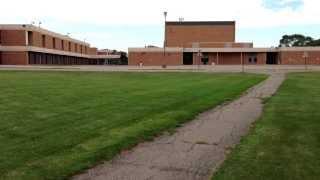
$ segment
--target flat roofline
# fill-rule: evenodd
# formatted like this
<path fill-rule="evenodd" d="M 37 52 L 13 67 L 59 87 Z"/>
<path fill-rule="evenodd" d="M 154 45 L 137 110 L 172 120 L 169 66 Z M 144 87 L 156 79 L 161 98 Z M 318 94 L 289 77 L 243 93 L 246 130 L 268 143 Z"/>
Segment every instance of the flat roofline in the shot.
<path fill-rule="evenodd" d="M 231 44 L 229 43 L 236 44 L 253 44 L 253 42 L 234 42 L 230 41 L 224 42 L 209 41 L 207 42 L 188 42 L 188 44 L 196 43 L 203 44 L 208 44 L 212 43 L 219 44 Z"/>
<path fill-rule="evenodd" d="M 219 52 L 223 53 L 223 52 L 227 53 L 231 53 L 248 52 L 276 52 L 280 51 L 276 48 L 253 48 L 249 47 L 237 48 L 233 47 L 235 48 L 184 48 L 183 52 L 199 52 L 199 49 L 202 52 Z"/>
<path fill-rule="evenodd" d="M 234 21 L 168 21 L 167 20 L 166 25 L 186 25 L 191 26 L 208 25 L 235 25 L 236 22 Z"/>
<path fill-rule="evenodd" d="M 128 48 L 128 52 L 164 52 L 164 50 L 167 52 L 183 52 L 183 48 L 177 47 L 166 47 L 165 49 L 163 48 L 144 48 L 136 47 L 134 48 Z"/>
<path fill-rule="evenodd" d="M 69 36 L 58 33 L 45 29 L 41 27 L 38 27 L 34 25 L 30 24 L 0 24 L 0 30 L 18 30 L 33 31 L 38 32 L 43 34 L 52 36 L 58 38 L 62 39 L 63 40 L 67 40 L 76 43 L 88 46 L 90 46 L 90 44 L 86 42 L 69 37 Z"/>
<path fill-rule="evenodd" d="M 316 47 L 286 47 L 258 48 L 188 48 L 170 47 L 166 47 L 165 50 L 167 52 L 198 52 L 199 50 L 202 52 L 228 52 L 230 53 L 235 52 L 268 52 L 295 51 L 299 52 L 308 51 L 320 51 L 320 46 Z M 129 47 L 128 52 L 163 52 L 165 48 L 130 48 Z"/>

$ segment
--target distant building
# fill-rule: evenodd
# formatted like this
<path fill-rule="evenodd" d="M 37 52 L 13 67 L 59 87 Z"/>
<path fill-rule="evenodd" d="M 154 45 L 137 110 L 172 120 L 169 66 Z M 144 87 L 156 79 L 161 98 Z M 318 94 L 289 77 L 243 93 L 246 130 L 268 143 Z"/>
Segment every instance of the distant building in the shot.
<path fill-rule="evenodd" d="M 252 42 L 236 42 L 236 23 L 233 21 L 179 21 L 177 22 L 166 22 L 165 27 L 165 33 L 164 48 L 152 48 L 148 47 L 140 48 L 128 48 L 128 59 L 129 65 L 203 65 L 220 64 L 224 65 L 251 64 L 304 64 L 306 59 L 309 64 L 320 64 L 320 47 L 298 47 L 286 48 L 282 47 L 278 48 L 254 48 Z"/>
<path fill-rule="evenodd" d="M 17 65 L 40 64 L 51 65 L 49 64 L 58 65 L 99 65 L 108 64 L 108 60 L 120 60 L 120 55 L 116 54 L 99 54 L 97 48 L 91 47 L 88 43 L 71 38 L 69 36 L 63 35 L 32 25 L 0 25 L 0 64 L 9 65 Z"/>
<path fill-rule="evenodd" d="M 159 48 L 159 47 L 152 45 L 149 45 L 145 46 L 145 48 Z"/>
<path fill-rule="evenodd" d="M 111 65 L 127 65 L 128 63 L 127 53 L 122 51 L 113 50 L 107 49 L 101 49 L 103 50 L 98 50 L 97 53 L 99 55 L 107 55 L 116 57 L 114 58 L 109 58 L 111 59 L 106 58 L 106 64 Z"/>

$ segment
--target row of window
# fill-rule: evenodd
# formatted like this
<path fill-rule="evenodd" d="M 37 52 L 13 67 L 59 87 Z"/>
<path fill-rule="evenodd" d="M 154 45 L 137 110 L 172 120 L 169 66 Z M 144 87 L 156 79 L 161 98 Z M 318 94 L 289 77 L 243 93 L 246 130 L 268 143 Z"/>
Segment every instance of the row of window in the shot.
<path fill-rule="evenodd" d="M 74 52 L 78 52 L 87 54 L 87 47 L 82 45 L 74 44 Z M 66 50 L 71 52 L 72 50 L 72 43 L 70 42 L 68 42 L 68 46 L 69 47 L 65 48 L 65 40 L 61 40 L 60 43 L 61 50 Z M 33 33 L 32 31 L 28 31 L 28 45 L 33 45 Z M 41 38 L 41 43 L 44 48 L 47 46 L 47 39 L 46 35 L 42 35 Z M 57 49 L 57 40 L 54 36 L 52 39 L 52 47 L 53 49 Z"/>
<path fill-rule="evenodd" d="M 51 65 L 49 64 L 56 65 L 101 65 L 106 63 L 106 60 L 104 59 L 90 59 L 78 57 L 67 56 L 50 54 L 40 53 L 30 52 L 29 55 L 29 64 L 42 64 Z"/>

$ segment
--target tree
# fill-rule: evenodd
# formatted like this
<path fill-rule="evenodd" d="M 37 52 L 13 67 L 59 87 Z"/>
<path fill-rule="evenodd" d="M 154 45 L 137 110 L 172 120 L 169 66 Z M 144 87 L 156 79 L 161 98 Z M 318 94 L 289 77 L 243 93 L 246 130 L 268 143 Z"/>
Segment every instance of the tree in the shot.
<path fill-rule="evenodd" d="M 296 47 L 313 46 L 320 46 L 320 39 L 316 40 L 309 36 L 305 36 L 300 34 L 295 34 L 291 35 L 284 35 L 280 41 L 280 47 Z"/>
<path fill-rule="evenodd" d="M 309 42 L 309 46 L 320 46 L 320 39 L 316 40 L 315 40 L 310 43 Z"/>

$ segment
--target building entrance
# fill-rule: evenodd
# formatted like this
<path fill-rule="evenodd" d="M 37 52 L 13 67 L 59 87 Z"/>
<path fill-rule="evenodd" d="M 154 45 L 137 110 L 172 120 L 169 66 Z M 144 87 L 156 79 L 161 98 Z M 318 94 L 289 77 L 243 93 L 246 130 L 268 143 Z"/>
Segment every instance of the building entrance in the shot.
<path fill-rule="evenodd" d="M 278 53 L 276 52 L 267 52 L 267 57 L 266 64 L 278 64 Z"/>
<path fill-rule="evenodd" d="M 193 53 L 191 52 L 186 52 L 184 53 L 183 54 L 183 65 L 192 65 L 193 63 Z"/>
<path fill-rule="evenodd" d="M 201 61 L 203 65 L 208 65 L 209 61 L 209 58 L 208 53 L 202 53 Z"/>

